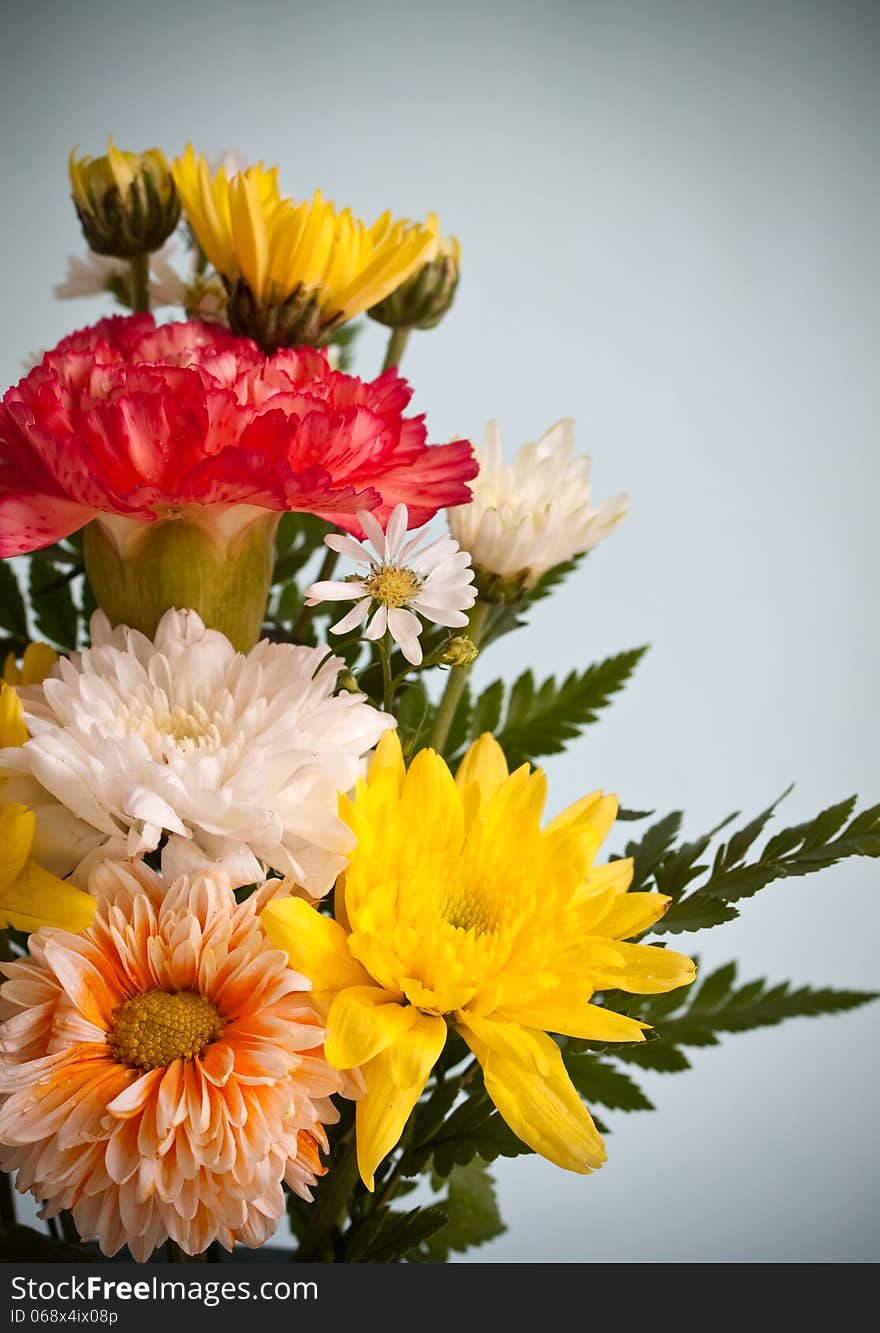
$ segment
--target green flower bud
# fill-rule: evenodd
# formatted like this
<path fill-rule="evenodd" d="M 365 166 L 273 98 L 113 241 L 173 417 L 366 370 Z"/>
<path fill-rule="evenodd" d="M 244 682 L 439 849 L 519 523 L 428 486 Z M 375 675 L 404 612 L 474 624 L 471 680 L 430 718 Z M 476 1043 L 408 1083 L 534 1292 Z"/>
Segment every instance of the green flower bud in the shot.
<path fill-rule="evenodd" d="M 429 329 L 435 327 L 451 307 L 459 283 L 461 250 L 457 238 L 445 238 L 440 234 L 438 220 L 434 213 L 428 217 L 428 225 L 436 234 L 435 246 L 428 259 L 387 297 L 368 311 L 369 317 L 393 329 Z"/>

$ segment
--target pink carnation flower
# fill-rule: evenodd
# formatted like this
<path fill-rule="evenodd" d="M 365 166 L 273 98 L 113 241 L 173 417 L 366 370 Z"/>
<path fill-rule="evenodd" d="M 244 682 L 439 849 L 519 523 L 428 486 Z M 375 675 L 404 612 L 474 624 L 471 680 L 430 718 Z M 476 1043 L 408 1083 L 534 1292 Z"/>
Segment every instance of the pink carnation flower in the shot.
<path fill-rule="evenodd" d="M 0 407 L 0 558 L 48 546 L 103 514 L 147 523 L 185 506 L 213 506 L 219 512 L 238 505 L 313 513 L 360 536 L 356 511 L 370 509 L 384 525 L 397 503 L 406 503 L 413 527 L 429 521 L 440 508 L 467 502 L 477 467 L 468 441 L 428 445 L 423 416 L 405 417 L 411 388 L 392 370 L 370 383 L 331 369 L 323 352 L 307 348 L 280 351 L 267 359 L 250 340 L 237 338 L 216 326 L 187 322 L 157 326 L 149 315 L 108 318 L 61 341 L 28 376 L 7 392 Z"/>

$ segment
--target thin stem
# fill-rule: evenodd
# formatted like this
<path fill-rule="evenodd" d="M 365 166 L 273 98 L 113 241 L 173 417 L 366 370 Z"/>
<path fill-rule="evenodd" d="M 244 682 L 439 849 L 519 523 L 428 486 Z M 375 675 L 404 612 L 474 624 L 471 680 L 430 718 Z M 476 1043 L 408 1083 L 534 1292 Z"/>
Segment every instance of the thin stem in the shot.
<path fill-rule="evenodd" d="M 57 1216 L 58 1223 L 60 1228 L 63 1239 L 69 1244 L 78 1246 L 82 1244 L 77 1228 L 72 1215 L 69 1211 L 62 1211 Z"/>
<path fill-rule="evenodd" d="M 338 1161 L 333 1166 L 316 1193 L 316 1201 L 310 1215 L 310 1224 L 308 1232 L 300 1242 L 297 1250 L 292 1257 L 293 1262 L 321 1261 L 320 1254 L 337 1226 L 355 1187 L 358 1176 L 358 1167 L 354 1129 Z"/>
<path fill-rule="evenodd" d="M 300 639 L 309 625 L 316 608 L 303 605 L 292 628 L 293 639 Z M 315 582 L 325 581 L 332 577 L 339 557 L 337 553 L 328 548 L 324 557 Z"/>
<path fill-rule="evenodd" d="M 393 706 L 395 690 L 395 682 L 392 677 L 391 664 L 391 637 L 387 631 L 378 642 L 378 646 L 383 670 L 383 708 L 384 712 L 390 712 Z"/>
<path fill-rule="evenodd" d="M 429 743 L 439 754 L 443 753 L 456 712 L 474 663 L 470 662 L 451 669 L 438 709 Z M 469 625 L 467 633 L 475 647 L 479 648 L 491 609 L 491 604 L 478 600 L 470 613 Z"/>
<path fill-rule="evenodd" d="M 131 257 L 130 262 L 131 290 L 131 303 L 133 312 L 149 312 L 150 308 L 149 289 L 149 257 L 145 252 Z"/>
<path fill-rule="evenodd" d="M 382 373 L 393 367 L 399 368 L 409 337 L 411 330 L 405 327 L 393 329 L 390 335 L 382 368 Z"/>

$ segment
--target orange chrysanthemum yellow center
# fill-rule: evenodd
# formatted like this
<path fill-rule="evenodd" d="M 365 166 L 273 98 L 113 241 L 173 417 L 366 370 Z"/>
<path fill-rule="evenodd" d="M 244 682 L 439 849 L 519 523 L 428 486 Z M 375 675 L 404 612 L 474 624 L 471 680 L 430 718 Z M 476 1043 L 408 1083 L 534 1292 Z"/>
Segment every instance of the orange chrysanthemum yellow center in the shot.
<path fill-rule="evenodd" d="M 224 1023 L 213 1001 L 195 992 L 168 992 L 158 988 L 136 995 L 124 1002 L 115 1013 L 108 1042 L 120 1063 L 147 1071 L 201 1055 L 210 1044 L 222 1035 Z"/>
<path fill-rule="evenodd" d="M 393 565 L 383 564 L 377 566 L 365 583 L 369 595 L 376 601 L 390 607 L 403 607 L 417 594 L 421 581 L 414 572 L 406 568 Z"/>

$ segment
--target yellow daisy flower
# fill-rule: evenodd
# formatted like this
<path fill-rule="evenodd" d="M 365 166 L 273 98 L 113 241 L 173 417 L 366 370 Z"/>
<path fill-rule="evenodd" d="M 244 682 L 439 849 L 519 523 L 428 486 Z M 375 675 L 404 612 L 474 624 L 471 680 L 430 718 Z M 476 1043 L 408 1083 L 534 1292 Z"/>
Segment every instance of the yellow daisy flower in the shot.
<path fill-rule="evenodd" d="M 340 212 L 317 191 L 310 202 L 296 202 L 281 196 L 276 168 L 267 169 L 260 163 L 230 177 L 222 166 L 212 174 L 205 158 L 189 146 L 173 164 L 174 177 L 185 215 L 205 255 L 224 280 L 229 292 L 229 323 L 234 332 L 255 338 L 267 352 L 285 345 L 325 342 L 333 329 L 380 302 L 438 250 L 439 226 L 434 216 L 425 225 L 394 219 L 388 211 L 369 227 L 346 209 Z"/>
<path fill-rule="evenodd" d="M 470 747 L 455 776 L 433 750 L 422 751 L 406 771 L 397 734 L 387 732 L 353 801 L 341 797 L 341 814 L 357 837 L 347 871 L 337 886 L 335 922 L 299 898 L 275 899 L 262 914 L 273 943 L 287 952 L 292 967 L 310 976 L 316 993 L 329 1001 L 327 1059 L 338 1069 L 360 1066 L 367 1089 L 357 1107 L 357 1150 L 361 1177 L 371 1190 L 377 1165 L 394 1148 L 453 1027 L 481 1064 L 488 1093 L 510 1128 L 535 1151 L 568 1170 L 585 1173 L 605 1162 L 604 1143 L 566 1072 L 559 1047 L 548 1032 L 601 1041 L 642 1041 L 645 1025 L 591 1002 L 592 993 L 617 988 L 633 993 L 663 993 L 694 980 L 693 961 L 669 949 L 625 942 L 661 917 L 669 900 L 655 893 L 626 893 L 632 877 L 631 860 L 595 866 L 595 857 L 617 814 L 617 798 L 593 792 L 540 828 L 547 780 L 526 764 L 510 774 L 500 745 L 487 734 Z"/>

